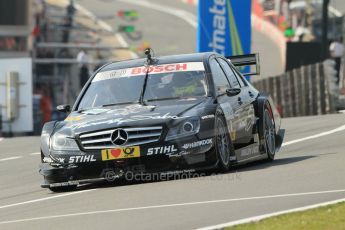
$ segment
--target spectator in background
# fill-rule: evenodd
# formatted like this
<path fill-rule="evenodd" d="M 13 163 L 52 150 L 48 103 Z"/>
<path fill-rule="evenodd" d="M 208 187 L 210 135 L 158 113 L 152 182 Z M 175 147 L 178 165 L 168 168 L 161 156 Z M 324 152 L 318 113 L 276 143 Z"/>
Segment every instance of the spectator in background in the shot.
<path fill-rule="evenodd" d="M 76 10 L 74 4 L 74 0 L 70 0 L 69 4 L 66 9 L 67 17 L 64 24 L 63 25 L 64 28 L 63 33 L 62 42 L 64 43 L 68 43 L 69 41 L 70 36 L 70 32 L 72 28 L 75 14 Z"/>
<path fill-rule="evenodd" d="M 333 58 L 335 62 L 336 65 L 335 66 L 337 73 L 336 77 L 337 79 L 337 84 L 339 84 L 340 74 L 341 64 L 341 60 L 344 55 L 344 48 L 343 39 L 341 36 L 339 39 L 332 42 L 331 41 L 330 48 L 330 52 L 331 58 Z"/>
<path fill-rule="evenodd" d="M 73 18 L 76 10 L 74 4 L 74 0 L 70 0 L 68 5 L 66 9 L 68 18 L 69 19 L 73 22 Z"/>
<path fill-rule="evenodd" d="M 71 25 L 73 24 L 74 17 L 76 10 L 75 6 L 74 5 L 74 0 L 70 0 L 69 3 L 69 4 L 66 9 L 67 17 L 67 18 Z"/>
<path fill-rule="evenodd" d="M 90 63 L 90 59 L 86 50 L 81 50 L 77 55 L 77 60 L 79 64 L 80 68 L 79 74 L 80 86 L 83 87 L 87 81 L 89 77 L 89 71 L 88 64 Z"/>
<path fill-rule="evenodd" d="M 41 37 L 40 22 L 41 21 L 40 18 L 40 14 L 38 13 L 36 13 L 35 18 L 35 25 L 32 32 L 32 36 L 34 37 L 34 42 L 35 44 L 41 41 Z"/>
<path fill-rule="evenodd" d="M 63 43 L 68 43 L 70 39 L 70 32 L 72 28 L 72 25 L 68 19 L 67 18 L 62 26 L 63 27 L 62 40 Z"/>
<path fill-rule="evenodd" d="M 49 23 L 47 18 L 46 17 L 42 23 L 40 30 L 41 30 L 41 35 L 43 42 L 47 42 L 48 28 Z"/>
<path fill-rule="evenodd" d="M 52 113 L 52 104 L 50 95 L 49 91 L 48 86 L 37 86 L 37 92 L 35 92 L 41 96 L 40 105 L 40 109 L 42 113 L 42 124 L 44 124 L 47 122 L 51 121 Z"/>
<path fill-rule="evenodd" d="M 97 58 L 98 60 L 96 61 L 101 61 L 100 63 L 97 63 L 93 70 L 94 72 L 96 71 L 105 64 L 107 63 L 105 62 L 103 62 L 103 58 L 104 59 L 102 55 L 100 50 L 97 50 Z"/>

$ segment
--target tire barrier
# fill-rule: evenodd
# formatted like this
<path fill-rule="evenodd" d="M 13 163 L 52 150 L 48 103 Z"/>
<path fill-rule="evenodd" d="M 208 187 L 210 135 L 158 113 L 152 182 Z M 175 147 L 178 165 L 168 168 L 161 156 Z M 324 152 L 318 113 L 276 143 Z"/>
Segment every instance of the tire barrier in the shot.
<path fill-rule="evenodd" d="M 336 72 L 334 68 L 334 61 L 330 60 L 326 60 L 325 62 L 311 65 L 303 66 L 278 76 L 275 76 L 259 80 L 252 83 L 258 90 L 269 93 L 277 105 L 279 111 L 283 117 L 290 117 L 316 115 L 335 113 L 335 104 L 337 96 L 338 87 L 336 85 Z"/>

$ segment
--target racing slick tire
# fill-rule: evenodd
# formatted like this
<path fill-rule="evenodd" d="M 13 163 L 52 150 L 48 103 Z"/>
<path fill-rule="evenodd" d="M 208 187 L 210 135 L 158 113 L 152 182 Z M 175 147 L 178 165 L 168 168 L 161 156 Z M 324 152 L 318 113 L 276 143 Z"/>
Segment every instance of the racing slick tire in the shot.
<path fill-rule="evenodd" d="M 216 115 L 215 130 L 215 150 L 218 161 L 218 168 L 221 172 L 225 172 L 229 170 L 230 164 L 230 159 L 231 151 L 234 152 L 234 148 L 228 133 L 226 124 L 225 120 L 222 115 L 218 115 L 217 117 Z"/>
<path fill-rule="evenodd" d="M 263 120 L 263 125 L 264 131 L 263 129 L 264 141 L 264 145 L 267 156 L 267 161 L 271 162 L 272 161 L 274 160 L 276 151 L 276 147 L 275 142 L 276 142 L 275 137 L 275 124 L 273 115 L 272 110 L 269 104 L 266 102 L 264 107 Z"/>

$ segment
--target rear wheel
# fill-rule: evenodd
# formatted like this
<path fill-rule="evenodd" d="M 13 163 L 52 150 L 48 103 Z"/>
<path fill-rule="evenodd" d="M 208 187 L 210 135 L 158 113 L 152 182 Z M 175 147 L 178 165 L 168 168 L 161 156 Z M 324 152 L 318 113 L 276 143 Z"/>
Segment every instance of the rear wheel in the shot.
<path fill-rule="evenodd" d="M 270 106 L 266 104 L 265 107 L 263 116 L 264 134 L 265 148 L 267 155 L 268 162 L 269 161 L 273 161 L 275 156 L 276 149 L 275 142 L 275 125 L 273 116 L 272 111 Z"/>
<path fill-rule="evenodd" d="M 215 148 L 218 160 L 218 168 L 223 172 L 227 171 L 229 169 L 230 165 L 230 159 L 231 151 L 234 151 L 234 149 L 231 141 L 229 137 L 229 134 L 224 118 L 220 116 L 219 115 L 216 119 L 216 137 L 215 135 L 216 143 Z"/>

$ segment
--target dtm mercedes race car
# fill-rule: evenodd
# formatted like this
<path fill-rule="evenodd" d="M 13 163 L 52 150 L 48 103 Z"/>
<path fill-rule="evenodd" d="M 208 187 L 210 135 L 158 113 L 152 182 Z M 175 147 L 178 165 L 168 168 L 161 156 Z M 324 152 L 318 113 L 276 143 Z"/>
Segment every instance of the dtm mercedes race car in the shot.
<path fill-rule="evenodd" d="M 283 141 L 284 131 L 280 126 L 280 117 L 269 95 L 259 92 L 246 80 L 245 76 L 259 73 L 258 54 L 226 57 L 213 53 L 204 53 L 159 57 L 151 57 L 150 50 L 146 50 L 147 58 L 110 63 L 100 68 L 87 82 L 72 108 L 68 105 L 58 106 L 58 110 L 69 114 L 65 120 L 48 122 L 43 127 L 41 139 L 41 159 L 40 172 L 44 179 L 42 187 L 55 191 L 63 191 L 75 189 L 79 185 L 119 178 L 124 178 L 125 173 L 147 174 L 191 170 L 218 169 L 224 172 L 236 165 L 258 160 L 273 160 Z M 249 65 L 256 66 L 256 71 L 241 75 L 238 69 Z"/>

